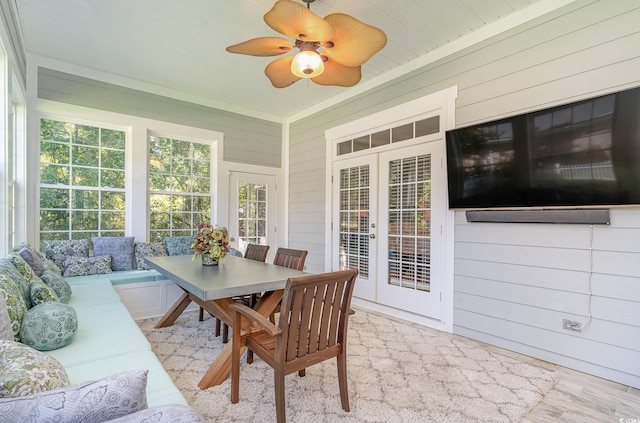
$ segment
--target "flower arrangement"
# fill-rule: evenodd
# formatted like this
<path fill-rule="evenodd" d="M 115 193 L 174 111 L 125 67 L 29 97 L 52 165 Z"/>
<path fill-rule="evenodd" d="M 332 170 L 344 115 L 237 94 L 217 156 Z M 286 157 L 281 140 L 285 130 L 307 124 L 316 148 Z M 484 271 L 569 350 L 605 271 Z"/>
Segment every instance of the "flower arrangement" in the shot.
<path fill-rule="evenodd" d="M 227 228 L 212 225 L 208 223 L 198 225 L 198 232 L 190 248 L 194 251 L 193 259 L 200 256 L 208 256 L 215 262 L 216 262 L 224 258 L 229 250 L 228 233 Z"/>

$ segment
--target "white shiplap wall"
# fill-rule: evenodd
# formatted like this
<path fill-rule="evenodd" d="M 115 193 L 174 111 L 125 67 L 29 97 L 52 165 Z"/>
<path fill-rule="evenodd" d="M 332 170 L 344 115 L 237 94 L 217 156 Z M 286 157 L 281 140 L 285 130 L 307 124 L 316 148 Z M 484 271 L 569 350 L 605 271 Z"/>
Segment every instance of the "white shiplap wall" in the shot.
<path fill-rule="evenodd" d="M 566 365 L 636 385 L 640 369 L 640 316 L 638 309 L 640 293 L 640 209 L 612 209 L 611 226 L 531 224 L 468 223 L 463 212 L 456 212 L 454 322 L 455 332 Z M 562 319 L 569 319 L 586 325 L 580 334 L 562 329 Z M 589 314 L 593 316 L 588 326 Z"/>
<path fill-rule="evenodd" d="M 467 223 L 463 213 L 456 212 L 455 242 L 454 332 L 640 388 L 640 208 L 613 209 L 611 225 L 591 228 L 587 225 L 491 224 Z M 567 7 L 482 43 L 433 63 L 339 105 L 292 124 L 290 128 L 290 233 L 290 245 L 309 249 L 309 271 L 322 271 L 325 253 L 323 228 L 317 224 L 324 216 L 324 187 L 325 173 L 324 130 L 454 85 L 458 87 L 456 125 L 461 126 L 562 104 L 640 85 L 640 1 L 578 0 Z M 589 281 L 591 277 L 593 321 L 580 333 L 562 330 L 563 318 L 587 322 L 589 311 Z"/>

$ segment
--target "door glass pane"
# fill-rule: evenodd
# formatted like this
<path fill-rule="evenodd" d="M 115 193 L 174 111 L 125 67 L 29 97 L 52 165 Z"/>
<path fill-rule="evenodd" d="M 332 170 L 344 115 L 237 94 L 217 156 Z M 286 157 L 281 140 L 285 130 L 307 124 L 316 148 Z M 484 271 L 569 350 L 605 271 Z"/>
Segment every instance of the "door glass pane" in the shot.
<path fill-rule="evenodd" d="M 267 184 L 260 184 L 239 182 L 237 187 L 238 209 L 238 247 L 243 254 L 248 244 L 266 245 L 267 241 Z"/>
<path fill-rule="evenodd" d="M 359 271 L 359 278 L 368 279 L 369 273 L 369 204 L 370 170 L 368 165 L 364 165 L 340 170 L 340 187 L 339 240 L 340 269 L 355 268 Z"/>
<path fill-rule="evenodd" d="M 430 292 L 430 247 L 431 209 L 431 155 L 426 155 L 400 159 L 389 162 L 389 196 L 388 200 L 389 214 L 389 231 L 388 284 L 426 292 Z"/>

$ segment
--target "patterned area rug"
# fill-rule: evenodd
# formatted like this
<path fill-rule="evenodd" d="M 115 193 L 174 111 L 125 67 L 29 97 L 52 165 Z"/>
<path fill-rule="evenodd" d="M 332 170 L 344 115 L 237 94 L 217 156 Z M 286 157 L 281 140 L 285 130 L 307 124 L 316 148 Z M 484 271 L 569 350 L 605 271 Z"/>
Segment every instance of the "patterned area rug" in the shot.
<path fill-rule="evenodd" d="M 519 359 L 513 354 L 501 354 L 475 341 L 358 309 L 349 319 L 348 376 L 351 412 L 341 410 L 335 360 L 331 360 L 307 369 L 305 377 L 301 378 L 295 373 L 286 377 L 286 412 L 288 422 L 518 422 L 537 404 L 557 381 L 554 372 Z M 201 323 L 196 312 L 183 314 L 170 328 L 152 329 L 158 319 L 139 320 L 139 325 L 153 346 L 153 350 L 187 400 L 209 422 L 260 422 L 275 421 L 273 370 L 258 358 L 249 366 L 243 356 L 240 386 L 240 403 L 233 405 L 230 401 L 230 378 L 220 385 L 203 391 L 196 386 L 223 346 L 220 337 L 215 337 L 215 319 L 209 316 Z"/>

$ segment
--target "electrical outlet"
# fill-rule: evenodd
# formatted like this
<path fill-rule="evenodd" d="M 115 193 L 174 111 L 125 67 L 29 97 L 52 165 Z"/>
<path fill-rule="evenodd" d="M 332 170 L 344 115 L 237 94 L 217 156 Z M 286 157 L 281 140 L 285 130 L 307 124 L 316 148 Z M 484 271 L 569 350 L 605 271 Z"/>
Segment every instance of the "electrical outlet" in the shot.
<path fill-rule="evenodd" d="M 568 330 L 579 332 L 581 332 L 582 326 L 580 322 L 568 320 L 569 319 L 563 319 L 563 329 Z"/>

